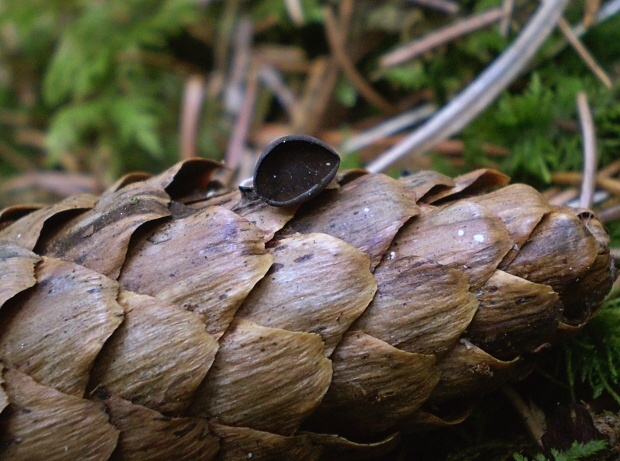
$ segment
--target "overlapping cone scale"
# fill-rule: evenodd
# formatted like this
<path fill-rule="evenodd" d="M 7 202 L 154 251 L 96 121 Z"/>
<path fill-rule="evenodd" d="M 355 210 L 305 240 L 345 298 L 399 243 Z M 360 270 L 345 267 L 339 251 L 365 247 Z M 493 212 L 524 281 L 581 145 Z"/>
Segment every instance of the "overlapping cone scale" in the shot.
<path fill-rule="evenodd" d="M 476 398 L 528 374 L 540 345 L 554 343 L 583 326 L 599 306 L 615 278 L 606 231 L 591 212 L 550 206 L 537 191 L 525 185 L 509 185 L 505 175 L 484 169 L 454 179 L 424 171 L 399 179 L 358 172 L 338 175 L 339 182 L 308 203 L 278 209 L 236 191 L 210 190 L 210 179 L 218 164 L 193 158 L 155 177 L 139 174 L 125 176 L 99 198 L 82 194 L 49 207 L 14 207 L 0 212 L 0 459 L 111 459 L 359 459 L 384 454 L 397 444 L 400 433 L 438 428 L 464 420 Z"/>

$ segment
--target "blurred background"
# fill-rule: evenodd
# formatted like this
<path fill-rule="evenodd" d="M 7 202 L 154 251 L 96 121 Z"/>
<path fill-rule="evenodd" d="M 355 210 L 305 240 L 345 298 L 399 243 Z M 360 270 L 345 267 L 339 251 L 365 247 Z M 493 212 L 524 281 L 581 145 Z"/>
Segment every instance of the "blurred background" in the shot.
<path fill-rule="evenodd" d="M 27 201 L 52 201 L 74 192 L 102 190 L 121 174 L 135 170 L 158 171 L 186 157 L 200 156 L 223 160 L 241 176 L 250 176 L 256 154 L 270 141 L 279 136 L 294 133 L 314 134 L 339 150 L 345 167 L 362 166 L 395 144 L 471 83 L 519 34 L 540 4 L 538 0 L 426 0 L 321 2 L 314 0 L 104 0 L 0 0 L 0 194 L 2 205 Z M 620 18 L 618 1 L 572 0 L 564 14 L 564 28 L 556 31 L 498 100 L 456 136 L 436 144 L 431 152 L 401 160 L 394 169 L 434 168 L 451 175 L 483 166 L 494 167 L 540 188 L 578 184 L 579 178 L 563 173 L 582 171 L 582 139 L 575 96 L 582 90 L 587 96 L 596 129 L 599 169 L 620 158 L 620 107 L 618 77 L 620 70 Z"/>

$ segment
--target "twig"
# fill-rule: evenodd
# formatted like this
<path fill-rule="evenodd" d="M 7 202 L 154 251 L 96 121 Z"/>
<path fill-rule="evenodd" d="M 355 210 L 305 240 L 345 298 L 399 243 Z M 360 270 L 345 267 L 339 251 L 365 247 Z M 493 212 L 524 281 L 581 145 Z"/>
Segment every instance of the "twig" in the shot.
<path fill-rule="evenodd" d="M 47 171 L 32 171 L 21 175 L 15 176 L 4 181 L 0 186 L 0 190 L 4 193 L 9 193 L 27 189 L 35 189 L 49 192 L 59 196 L 64 197 L 81 193 L 92 193 L 99 192 L 98 184 L 94 177 L 90 175 L 71 173 Z"/>
<path fill-rule="evenodd" d="M 305 21 L 303 13 L 302 4 L 301 6 L 300 0 L 285 0 L 285 6 L 290 18 L 297 27 L 301 27 Z"/>
<path fill-rule="evenodd" d="M 503 37 L 507 37 L 509 32 L 510 24 L 515 4 L 515 0 L 504 0 L 502 7 L 503 16 L 502 17 L 499 28 L 500 29 L 500 33 Z"/>
<path fill-rule="evenodd" d="M 606 20 L 620 12 L 620 0 L 610 0 L 598 9 L 597 13 L 594 19 L 594 24 L 597 24 Z M 582 35 L 587 31 L 587 27 L 582 23 L 573 28 L 573 32 L 578 37 Z"/>
<path fill-rule="evenodd" d="M 270 65 L 261 63 L 259 70 L 259 77 L 262 83 L 264 83 L 267 88 L 271 90 L 282 107 L 288 112 L 289 116 L 292 116 L 293 107 L 294 107 L 297 101 L 295 96 L 282 77 L 280 72 Z"/>
<path fill-rule="evenodd" d="M 387 151 L 368 166 L 369 171 L 379 173 L 405 155 L 419 155 L 426 152 L 439 142 L 458 132 L 494 101 L 497 96 L 518 76 L 552 31 L 567 5 L 569 0 L 549 0 L 543 3 L 512 45 L 484 71 L 464 90 L 427 122 L 408 136 L 400 143 Z"/>
<path fill-rule="evenodd" d="M 350 60 L 345 48 L 343 35 L 340 32 L 338 24 L 330 7 L 327 5 L 324 9 L 326 35 L 332 53 L 337 63 L 362 96 L 370 103 L 386 113 L 394 113 L 395 109 L 391 104 L 375 91 L 365 79 L 358 71 Z"/>
<path fill-rule="evenodd" d="M 385 121 L 345 141 L 341 146 L 339 150 L 343 153 L 352 152 L 363 148 L 377 141 L 393 134 L 401 130 L 409 127 L 429 117 L 436 112 L 437 108 L 434 104 L 425 104 L 421 106 L 401 114 Z"/>
<path fill-rule="evenodd" d="M 591 71 L 596 75 L 607 88 L 611 89 L 613 85 L 611 79 L 593 57 L 575 34 L 564 18 L 560 18 L 558 25 L 565 37 Z"/>
<path fill-rule="evenodd" d="M 225 104 L 228 111 L 237 114 L 241 108 L 243 97 L 243 89 L 247 75 L 247 70 L 250 64 L 252 40 L 252 24 L 248 18 L 242 18 L 238 24 L 234 44 L 234 54 L 232 62 L 230 74 L 225 91 Z"/>
<path fill-rule="evenodd" d="M 611 206 L 607 207 L 601 209 L 596 212 L 598 219 L 603 223 L 619 220 L 620 218 L 620 204 L 616 204 Z"/>
<path fill-rule="evenodd" d="M 577 103 L 582 132 L 584 157 L 584 170 L 579 205 L 582 208 L 591 208 L 595 185 L 595 181 L 597 157 L 596 147 L 595 128 L 585 92 L 580 92 L 577 96 Z"/>
<path fill-rule="evenodd" d="M 339 71 L 338 67 L 333 58 L 317 57 L 313 63 L 306 81 L 303 94 L 293 111 L 293 116 L 291 126 L 288 132 L 301 132 L 309 134 L 315 133 L 319 128 L 322 122 L 322 118 L 331 99 L 331 95 L 336 82 Z"/>
<path fill-rule="evenodd" d="M 258 80 L 255 69 L 252 65 L 248 71 L 242 108 L 236 121 L 227 149 L 225 157 L 225 164 L 230 173 L 234 173 L 239 165 L 250 127 L 254 107 L 258 90 Z"/>
<path fill-rule="evenodd" d="M 235 31 L 235 23 L 240 5 L 240 0 L 226 0 L 224 3 L 224 10 L 221 18 L 218 24 L 217 38 L 214 49 L 214 62 L 216 71 L 224 74 L 228 63 L 228 56 L 230 43 Z"/>
<path fill-rule="evenodd" d="M 504 13 L 502 8 L 495 8 L 482 13 L 457 22 L 446 27 L 442 28 L 408 44 L 399 47 L 383 55 L 380 59 L 380 66 L 387 67 L 395 66 L 419 56 L 429 50 L 467 34 L 494 23 L 503 17 Z"/>
<path fill-rule="evenodd" d="M 410 0 L 410 1 L 419 5 L 424 6 L 438 10 L 450 14 L 456 14 L 460 11 L 460 6 L 455 2 L 447 0 Z"/>
<path fill-rule="evenodd" d="M 548 198 L 549 204 L 558 206 L 562 206 L 571 201 L 579 197 L 579 190 L 575 188 L 569 188 L 558 193 Z"/>
<path fill-rule="evenodd" d="M 200 76 L 192 76 L 186 82 L 181 111 L 180 130 L 180 144 L 181 158 L 186 159 L 197 156 L 196 142 L 204 92 L 204 79 Z"/>
<path fill-rule="evenodd" d="M 558 185 L 567 185 L 576 187 L 581 185 L 583 180 L 583 175 L 578 172 L 553 172 L 551 175 L 551 183 Z M 595 183 L 598 188 L 608 192 L 610 194 L 620 198 L 620 180 L 608 177 L 597 175 L 595 178 Z"/>
<path fill-rule="evenodd" d="M 594 24 L 598 24 L 607 20 L 620 12 L 620 0 L 610 0 L 599 9 L 594 20 Z M 562 41 L 556 46 L 549 50 L 544 59 L 551 59 L 566 47 L 566 41 Z M 583 23 L 579 23 L 572 28 L 572 31 L 575 36 L 580 37 L 586 33 L 588 29 L 584 25 Z"/>
<path fill-rule="evenodd" d="M 601 5 L 601 0 L 585 0 L 584 15 L 582 21 L 583 25 L 587 28 L 591 26 L 594 22 Z"/>
<path fill-rule="evenodd" d="M 264 44 L 253 47 L 253 57 L 262 64 L 271 66 L 281 71 L 296 72 L 306 73 L 310 70 L 311 62 L 306 58 L 304 50 L 298 47 L 290 46 L 284 46 Z"/>
<path fill-rule="evenodd" d="M 224 183 L 228 183 L 236 172 L 241 160 L 253 114 L 257 93 L 258 79 L 254 65 L 250 63 L 252 35 L 252 24 L 247 17 L 239 21 L 235 44 L 235 54 L 233 68 L 229 84 L 226 89 L 226 99 L 229 110 L 236 114 L 236 118 L 232 134 L 229 140 L 224 159 L 224 163 L 228 169 L 220 172 L 219 177 Z"/>
<path fill-rule="evenodd" d="M 525 402 L 511 386 L 504 386 L 501 391 L 522 418 L 528 432 L 532 438 L 538 445 L 542 447 L 542 443 L 541 440 L 544 433 L 544 430 L 537 420 L 534 414 Z"/>

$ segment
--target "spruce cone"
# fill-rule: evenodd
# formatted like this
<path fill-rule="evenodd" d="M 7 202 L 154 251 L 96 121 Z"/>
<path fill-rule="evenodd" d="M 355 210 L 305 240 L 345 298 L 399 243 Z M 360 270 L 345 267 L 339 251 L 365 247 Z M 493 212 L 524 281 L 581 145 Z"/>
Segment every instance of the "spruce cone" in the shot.
<path fill-rule="evenodd" d="M 529 374 L 536 351 L 580 329 L 599 306 L 614 277 L 606 232 L 591 212 L 550 206 L 532 187 L 510 184 L 503 174 L 484 169 L 455 179 L 426 171 L 398 179 L 355 171 L 337 176 L 338 182 L 304 205 L 276 208 L 236 191 L 224 193 L 213 188 L 210 177 L 218 165 L 205 160 L 189 160 L 157 176 L 129 175 L 101 196 L 78 195 L 49 207 L 12 207 L 0 213 L 0 358 L 4 364 L 0 391 L 2 459 L 290 459 L 360 459 L 392 450 L 401 432 L 427 430 L 463 421 L 476 397 Z"/>

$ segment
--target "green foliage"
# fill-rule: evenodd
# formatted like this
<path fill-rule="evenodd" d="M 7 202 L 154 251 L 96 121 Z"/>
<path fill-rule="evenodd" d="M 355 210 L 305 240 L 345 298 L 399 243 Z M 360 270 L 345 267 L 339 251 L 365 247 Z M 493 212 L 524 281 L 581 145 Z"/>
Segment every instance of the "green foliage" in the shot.
<path fill-rule="evenodd" d="M 548 459 L 544 454 L 537 454 L 532 461 L 577 461 L 596 454 L 599 453 L 606 448 L 606 442 L 601 440 L 593 440 L 586 443 L 582 443 L 574 442 L 568 450 L 561 452 L 555 449 L 551 450 L 552 459 Z M 530 461 L 530 459 L 520 454 L 514 454 L 513 457 L 514 461 Z"/>
<path fill-rule="evenodd" d="M 423 64 L 419 61 L 415 61 L 415 62 L 399 66 L 389 67 L 383 71 L 383 78 L 393 87 L 400 90 L 416 91 L 421 89 L 430 84 L 429 76 Z"/>
<path fill-rule="evenodd" d="M 178 112 L 179 96 L 182 83 L 175 74 L 147 64 L 146 54 L 166 54 L 168 39 L 197 18 L 195 0 L 114 0 L 103 2 L 84 2 L 77 0 L 50 3 L 29 0 L 22 2 L 1 2 L 2 14 L 0 26 L 13 26 L 15 31 L 13 48 L 3 50 L 7 61 L 32 62 L 41 69 L 42 81 L 29 89 L 35 91 L 35 104 L 28 114 L 47 121 L 47 165 L 58 166 L 63 155 L 83 149 L 111 149 L 116 161 L 108 165 L 111 169 L 107 173 L 111 178 L 119 174 L 113 167 L 123 169 L 123 159 L 132 155 L 161 160 L 169 143 L 165 137 L 171 135 L 176 137 L 176 124 L 165 129 L 166 113 Z M 176 155 L 176 145 L 166 153 L 170 157 Z M 29 54 L 36 48 L 44 50 L 44 54 Z M 21 76 L 16 74 L 12 76 L 15 86 Z M 176 79 L 174 86 L 168 83 Z M 92 160 L 85 156 L 84 162 Z"/>
<path fill-rule="evenodd" d="M 616 290 L 611 293 L 598 314 L 593 318 L 578 336 L 563 345 L 566 365 L 566 376 L 574 399 L 575 397 L 575 388 L 577 383 L 585 383 L 591 388 L 593 398 L 599 397 L 603 392 L 607 392 L 620 404 L 620 355 L 620 290 Z"/>
<path fill-rule="evenodd" d="M 353 107 L 358 99 L 358 94 L 356 88 L 347 80 L 342 78 L 338 80 L 335 90 L 335 97 L 343 106 L 348 107 Z"/>
<path fill-rule="evenodd" d="M 600 142 L 600 157 L 609 159 L 619 154 L 617 138 L 620 133 L 620 103 L 614 99 L 611 91 L 603 89 L 589 78 L 578 78 L 567 75 L 560 76 L 535 72 L 522 92 L 504 93 L 495 105 L 484 113 L 464 131 L 469 167 L 488 161 L 482 153 L 482 144 L 493 143 L 508 148 L 511 154 L 501 163 L 501 168 L 515 180 L 541 186 L 550 182 L 550 172 L 555 171 L 579 171 L 582 166 L 582 155 L 581 133 L 578 129 L 569 130 L 562 127 L 561 122 L 572 123 L 577 129 L 576 94 L 583 90 L 589 95 L 596 126 L 603 126 L 609 142 Z"/>

